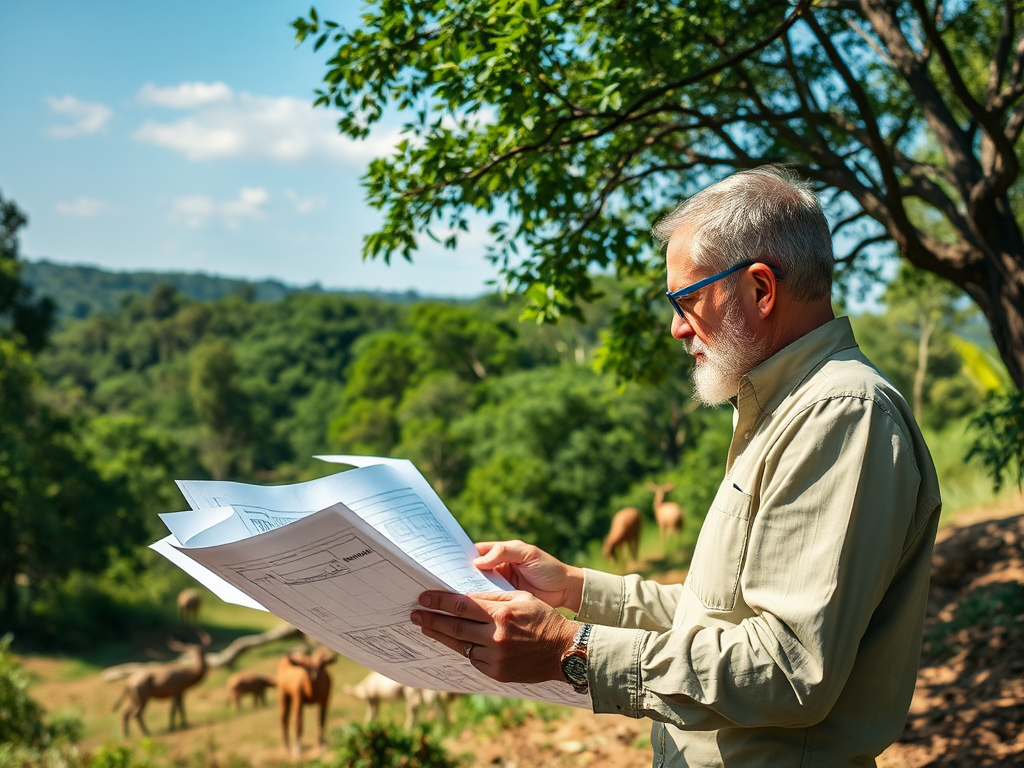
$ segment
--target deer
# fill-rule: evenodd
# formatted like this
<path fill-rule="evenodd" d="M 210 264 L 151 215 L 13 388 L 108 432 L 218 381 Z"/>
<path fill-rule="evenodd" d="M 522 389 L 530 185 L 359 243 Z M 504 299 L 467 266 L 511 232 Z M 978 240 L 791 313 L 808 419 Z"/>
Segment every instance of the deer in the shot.
<path fill-rule="evenodd" d="M 682 532 L 685 520 L 685 515 L 680 505 L 674 502 L 666 502 L 664 498 L 666 493 L 674 489 L 675 485 L 671 483 L 662 485 L 648 482 L 647 486 L 654 494 L 653 508 L 663 546 L 666 539 L 671 535 Z"/>
<path fill-rule="evenodd" d="M 169 732 L 174 730 L 176 712 L 180 715 L 181 729 L 187 728 L 183 699 L 184 692 L 200 683 L 205 676 L 207 669 L 204 650 L 211 642 L 211 636 L 199 629 L 200 643 L 186 644 L 169 637 L 167 644 L 170 649 L 189 657 L 188 663 L 175 663 L 140 669 L 129 676 L 122 692 L 113 706 L 113 712 L 120 707 L 123 700 L 127 697 L 129 704 L 122 714 L 122 731 L 124 736 L 128 736 L 130 719 L 134 716 L 143 735 L 150 736 L 143 718 L 143 713 L 150 699 L 171 698 Z"/>
<path fill-rule="evenodd" d="M 296 759 L 300 756 L 303 725 L 302 707 L 306 704 L 315 704 L 318 708 L 318 747 L 322 752 L 325 746 L 324 732 L 331 687 L 331 677 L 325 668 L 336 660 L 336 655 L 325 649 L 321 649 L 311 655 L 291 653 L 280 660 L 277 672 L 277 682 L 282 738 L 285 750 L 291 752 Z M 294 742 L 290 744 L 289 734 L 290 726 L 295 732 Z"/>
<path fill-rule="evenodd" d="M 181 591 L 177 597 L 177 605 L 179 620 L 183 625 L 192 626 L 196 624 L 201 603 L 201 594 L 198 590 L 192 589 L 186 589 Z"/>
<path fill-rule="evenodd" d="M 248 671 L 241 671 L 234 674 L 228 679 L 226 686 L 228 693 L 228 702 L 229 706 L 233 704 L 237 712 L 241 710 L 241 698 L 247 694 L 252 695 L 254 708 L 257 704 L 266 705 L 266 689 L 276 687 L 277 681 L 273 678 Z"/>
<path fill-rule="evenodd" d="M 627 507 L 620 510 L 613 516 L 609 532 L 604 542 L 603 551 L 605 558 L 618 562 L 618 553 L 623 544 L 628 544 L 633 559 L 637 559 L 641 524 L 641 517 L 638 509 L 631 507 Z"/>
<path fill-rule="evenodd" d="M 401 684 L 377 672 L 371 672 L 365 678 L 355 685 L 344 685 L 342 689 L 344 693 L 366 702 L 367 708 L 364 722 L 368 724 L 377 718 L 381 701 L 391 700 L 396 701 L 404 699 L 406 704 L 406 716 L 404 727 L 407 731 L 414 727 L 419 717 L 420 708 L 424 705 L 434 705 L 439 719 L 446 725 L 449 723 L 448 704 L 456 694 L 428 689 L 421 689 Z"/>

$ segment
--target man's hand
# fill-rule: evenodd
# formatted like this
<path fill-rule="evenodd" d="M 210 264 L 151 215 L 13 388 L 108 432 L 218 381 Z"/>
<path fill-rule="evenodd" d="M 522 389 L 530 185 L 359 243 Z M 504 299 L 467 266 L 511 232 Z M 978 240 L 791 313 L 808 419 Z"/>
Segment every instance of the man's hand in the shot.
<path fill-rule="evenodd" d="M 413 611 L 410 618 L 426 635 L 468 658 L 475 668 L 499 682 L 533 683 L 563 679 L 560 664 L 562 654 L 571 647 L 578 626 L 532 595 L 521 591 L 462 595 L 445 592 L 427 591 L 420 596 L 419 603 L 430 611 Z"/>
<path fill-rule="evenodd" d="M 517 540 L 498 542 L 484 542 L 475 544 L 480 554 L 472 563 L 481 570 L 494 570 L 511 583 L 515 588 L 528 591 L 551 607 L 563 607 L 578 613 L 581 604 L 583 584 L 583 569 L 563 563 L 535 546 Z"/>

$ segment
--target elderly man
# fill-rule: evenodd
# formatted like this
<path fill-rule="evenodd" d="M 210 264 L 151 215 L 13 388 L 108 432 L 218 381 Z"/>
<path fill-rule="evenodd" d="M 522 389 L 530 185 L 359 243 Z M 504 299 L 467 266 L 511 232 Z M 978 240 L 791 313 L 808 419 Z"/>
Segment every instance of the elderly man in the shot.
<path fill-rule="evenodd" d="M 668 298 L 674 310 L 672 333 L 693 357 L 695 395 L 706 404 L 730 401 L 736 412 L 724 479 L 704 522 L 685 584 L 669 585 L 575 568 L 521 542 L 480 543 L 477 566 L 502 572 L 521 592 L 467 596 L 428 591 L 411 618 L 428 635 L 470 658 L 477 669 L 502 681 L 563 680 L 590 694 L 594 711 L 651 718 L 656 766 L 873 766 L 875 756 L 900 735 L 911 701 L 919 658 L 931 552 L 940 505 L 936 475 L 925 443 L 905 401 L 859 351 L 846 318 L 833 318 L 830 297 L 833 256 L 827 222 L 810 188 L 775 168 L 762 168 L 734 175 L 692 197 L 654 229 L 667 243 Z M 575 621 L 566 620 L 552 606 L 577 611 Z"/>

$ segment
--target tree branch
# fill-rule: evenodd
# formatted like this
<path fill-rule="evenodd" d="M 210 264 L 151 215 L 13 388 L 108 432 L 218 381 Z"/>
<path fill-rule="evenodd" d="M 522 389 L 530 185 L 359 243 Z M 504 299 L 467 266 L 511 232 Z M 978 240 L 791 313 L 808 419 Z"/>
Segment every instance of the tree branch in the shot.
<path fill-rule="evenodd" d="M 834 260 L 834 264 L 851 264 L 864 249 L 872 245 L 887 241 L 891 238 L 887 232 L 886 232 L 864 239 L 851 251 L 846 256 Z"/>
<path fill-rule="evenodd" d="M 917 11 L 926 35 L 933 46 L 942 64 L 953 93 L 978 123 L 992 143 L 995 155 L 1002 161 L 1002 169 L 997 171 L 998 165 L 994 156 L 988 173 L 997 177 L 990 181 L 986 179 L 972 191 L 971 200 L 977 198 L 979 204 L 986 204 L 992 195 L 997 195 L 1009 187 L 1016 175 L 1017 163 L 1012 144 L 1008 142 L 996 116 L 988 111 L 970 92 L 958 69 L 950 51 L 929 14 L 923 0 L 911 0 L 911 4 Z"/>
<path fill-rule="evenodd" d="M 990 74 L 986 89 L 987 95 L 987 104 L 990 108 L 1000 90 L 1006 70 L 1014 32 L 1014 0 L 1004 0 L 1004 19 L 993 57 L 989 67 Z"/>
<path fill-rule="evenodd" d="M 929 74 L 926 65 L 911 48 L 900 30 L 899 23 L 888 4 L 880 6 L 876 0 L 860 0 L 863 12 L 885 45 L 898 71 L 909 86 L 941 148 L 956 179 L 960 194 L 967 200 L 972 187 L 982 178 L 981 168 L 973 154 L 972 143 L 961 129 Z"/>
<path fill-rule="evenodd" d="M 801 16 L 811 14 L 805 14 L 809 4 L 809 0 L 801 0 L 792 13 L 788 16 L 771 32 L 767 36 L 745 49 L 701 72 L 666 84 L 649 92 L 630 105 L 624 114 L 628 115 L 635 111 L 648 102 L 674 90 L 698 83 L 745 60 L 754 54 L 764 49 L 787 31 Z"/>
<path fill-rule="evenodd" d="M 870 146 L 879 166 L 886 191 L 890 216 L 893 217 L 901 230 L 909 225 L 900 196 L 900 186 L 888 147 L 881 134 L 874 111 L 862 86 L 849 69 L 845 61 L 835 47 L 831 38 L 822 28 L 812 14 L 807 14 L 805 21 L 821 44 L 827 56 L 842 79 L 851 97 L 857 105 L 865 124 Z"/>

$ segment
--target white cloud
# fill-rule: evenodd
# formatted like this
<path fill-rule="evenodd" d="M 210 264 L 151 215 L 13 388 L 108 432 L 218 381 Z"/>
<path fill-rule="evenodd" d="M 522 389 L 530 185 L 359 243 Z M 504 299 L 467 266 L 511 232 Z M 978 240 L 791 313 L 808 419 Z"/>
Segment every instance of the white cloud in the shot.
<path fill-rule="evenodd" d="M 285 190 L 285 196 L 292 204 L 297 213 L 304 214 L 320 209 L 326 206 L 328 199 L 324 196 L 302 197 L 292 189 L 289 188 Z"/>
<path fill-rule="evenodd" d="M 70 202 L 60 202 L 56 203 L 56 209 L 61 215 L 82 218 L 94 218 L 105 213 L 113 213 L 115 209 L 112 204 L 103 200 L 81 196 Z"/>
<path fill-rule="evenodd" d="M 220 81 L 213 83 L 205 83 L 199 82 L 185 83 L 175 86 L 161 88 L 152 83 L 144 84 L 137 97 L 142 104 L 147 104 L 179 109 L 191 109 L 204 105 L 217 102 L 230 100 L 234 94 L 228 85 Z"/>
<path fill-rule="evenodd" d="M 187 83 L 167 88 L 146 85 L 140 93 L 140 99 L 152 103 L 190 109 L 192 114 L 172 122 L 146 121 L 135 131 L 133 138 L 137 141 L 171 149 L 194 161 L 228 158 L 267 159 L 284 163 L 323 161 L 362 166 L 370 159 L 391 153 L 399 137 L 396 131 L 357 142 L 339 135 L 333 114 L 324 109 L 314 109 L 309 101 L 290 97 L 273 97 L 234 92 L 222 83 Z"/>
<path fill-rule="evenodd" d="M 48 129 L 48 133 L 51 137 L 60 139 L 91 134 L 101 131 L 106 125 L 113 115 L 113 111 L 108 107 L 99 103 L 88 103 L 66 94 L 63 98 L 46 97 L 47 102 L 54 113 L 68 116 L 76 122 L 68 125 L 52 126 Z"/>
<path fill-rule="evenodd" d="M 213 218 L 219 219 L 230 228 L 237 228 L 241 220 L 259 218 L 266 214 L 263 207 L 271 199 L 266 189 L 255 187 L 246 187 L 241 189 L 237 198 L 233 200 L 218 202 L 204 195 L 178 197 L 173 201 L 170 220 L 192 228 L 200 228 Z"/>

